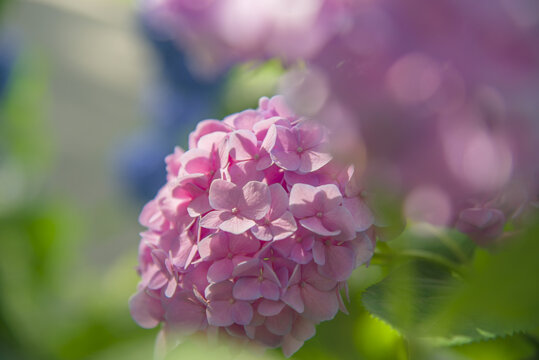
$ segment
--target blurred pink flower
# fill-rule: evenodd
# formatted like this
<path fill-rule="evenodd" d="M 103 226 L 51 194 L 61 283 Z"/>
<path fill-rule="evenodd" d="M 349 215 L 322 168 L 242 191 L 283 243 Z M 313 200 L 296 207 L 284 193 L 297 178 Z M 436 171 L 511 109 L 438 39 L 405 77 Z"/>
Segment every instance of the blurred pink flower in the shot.
<path fill-rule="evenodd" d="M 343 305 L 339 290 L 356 267 L 369 261 L 373 253 L 372 225 L 375 219 L 357 189 L 362 188 L 353 167 L 337 163 L 322 146 L 328 135 L 328 129 L 305 118 L 298 118 L 286 105 L 281 97 L 261 98 L 259 108 L 228 116 L 223 121 L 209 120 L 200 123 L 190 137 L 190 149 L 184 152 L 177 148 L 166 160 L 168 171 L 167 182 L 154 199 L 145 206 L 140 216 L 140 223 L 149 229 L 143 232 L 139 250 L 139 272 L 142 279 L 130 302 L 131 315 L 142 327 L 153 327 L 163 323 L 161 338 L 172 344 L 180 337 L 201 331 L 217 332 L 222 336 L 233 336 L 270 347 L 282 346 L 285 355 L 289 356 L 300 348 L 306 340 L 314 335 L 316 324 L 333 318 Z"/>

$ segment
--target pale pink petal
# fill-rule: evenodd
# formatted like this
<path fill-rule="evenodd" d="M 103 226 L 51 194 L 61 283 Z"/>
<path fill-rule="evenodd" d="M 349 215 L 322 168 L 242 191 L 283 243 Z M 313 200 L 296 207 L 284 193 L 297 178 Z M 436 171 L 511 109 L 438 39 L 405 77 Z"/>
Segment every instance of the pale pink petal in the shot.
<path fill-rule="evenodd" d="M 315 123 L 311 120 L 304 120 L 294 127 L 293 130 L 297 135 L 296 135 L 299 140 L 301 146 L 305 149 L 310 149 L 318 145 L 322 142 L 324 135 L 324 129 L 320 125 Z"/>
<path fill-rule="evenodd" d="M 202 215 L 206 213 L 211 210 L 212 210 L 212 208 L 209 202 L 209 199 L 207 195 L 201 195 L 191 201 L 188 206 L 187 209 L 189 216 L 193 217 L 197 217 Z"/>
<path fill-rule="evenodd" d="M 302 317 L 297 317 L 294 323 L 293 327 L 291 331 L 291 335 L 295 338 L 302 341 L 306 341 L 314 336 L 316 331 L 315 326 L 312 322 Z"/>
<path fill-rule="evenodd" d="M 178 286 L 178 284 L 176 280 L 176 278 L 172 277 L 168 283 L 166 288 L 165 291 L 165 295 L 167 298 L 171 298 L 174 294 L 175 293 Z"/>
<path fill-rule="evenodd" d="M 293 185 L 290 192 L 289 206 L 290 210 L 295 217 L 299 219 L 316 215 L 318 209 L 314 208 L 313 204 L 314 202 L 314 198 L 318 190 L 313 186 L 306 184 L 297 183 Z"/>
<path fill-rule="evenodd" d="M 299 313 L 304 313 L 304 302 L 301 294 L 299 285 L 295 285 L 288 288 L 285 293 L 281 296 L 281 300 L 292 308 Z"/>
<path fill-rule="evenodd" d="M 253 159 L 258 152 L 257 143 L 257 139 L 255 135 L 251 131 L 243 130 L 239 130 L 230 134 L 229 141 L 229 153 L 232 158 L 237 161 L 243 161 Z"/>
<path fill-rule="evenodd" d="M 262 241 L 269 241 L 273 239 L 273 235 L 269 226 L 267 225 L 263 225 L 257 224 L 251 228 L 251 231 L 254 236 L 258 239 Z"/>
<path fill-rule="evenodd" d="M 275 163 L 277 165 L 281 168 L 290 171 L 297 171 L 301 164 L 301 160 L 300 155 L 295 152 L 289 152 L 281 150 L 275 150 L 275 149 L 271 151 L 271 155 L 272 159 Z"/>
<path fill-rule="evenodd" d="M 251 277 L 244 277 L 239 279 L 238 279 L 234 285 L 233 291 L 233 295 L 235 299 L 240 300 L 256 300 L 262 296 L 260 290 L 260 284 L 257 278 Z"/>
<path fill-rule="evenodd" d="M 355 251 L 346 246 L 326 246 L 326 259 L 325 264 L 319 267 L 319 271 L 321 274 L 337 281 L 344 281 L 348 279 L 355 267 L 356 257 Z"/>
<path fill-rule="evenodd" d="M 334 280 L 327 277 L 321 275 L 318 271 L 318 267 L 314 263 L 310 263 L 310 264 L 303 266 L 303 278 L 305 282 L 311 285 L 315 288 L 322 291 L 330 291 L 334 290 L 338 283 Z"/>
<path fill-rule="evenodd" d="M 231 312 L 232 318 L 235 323 L 241 325 L 248 325 L 251 321 L 253 317 L 253 311 L 252 307 L 248 302 L 242 301 L 237 301 L 232 305 Z"/>
<path fill-rule="evenodd" d="M 329 153 L 322 150 L 320 146 L 312 149 L 303 151 L 300 155 L 300 165 L 298 171 L 302 173 L 309 173 L 317 170 L 321 168 L 327 164 L 332 160 L 332 156 Z"/>
<path fill-rule="evenodd" d="M 350 240 L 356 238 L 356 232 L 354 223 L 354 219 L 350 213 L 345 207 L 340 206 L 324 214 L 322 221 L 324 227 L 333 231 L 338 231 L 341 233 L 339 239 L 346 240 Z"/>
<path fill-rule="evenodd" d="M 270 167 L 273 163 L 273 161 L 269 153 L 262 149 L 259 153 L 259 158 L 257 162 L 256 163 L 256 169 L 257 171 L 261 171 L 266 169 Z"/>
<path fill-rule="evenodd" d="M 264 323 L 265 327 L 271 332 L 277 335 L 285 335 L 290 333 L 293 324 L 294 314 L 292 308 L 286 307 L 278 315 L 267 317 Z"/>
<path fill-rule="evenodd" d="M 203 217 L 200 221 L 200 226 L 204 228 L 213 229 L 217 229 L 225 221 L 230 220 L 233 216 L 229 211 L 225 210 L 216 210 L 210 212 Z"/>
<path fill-rule="evenodd" d="M 210 187 L 209 194 L 209 202 L 212 207 L 217 210 L 231 210 L 237 206 L 242 193 L 240 188 L 234 183 L 219 179 L 215 179 L 212 183 Z"/>
<path fill-rule="evenodd" d="M 204 296 L 210 301 L 219 301 L 230 300 L 232 292 L 233 285 L 232 281 L 221 281 L 223 282 L 209 284 L 205 289 Z"/>
<path fill-rule="evenodd" d="M 296 244 L 292 249 L 289 258 L 299 264 L 305 264 L 309 263 L 312 259 L 313 257 L 312 253 L 309 251 L 305 250 L 301 244 Z"/>
<path fill-rule="evenodd" d="M 144 328 L 152 328 L 158 325 L 163 319 L 164 311 L 161 305 L 161 301 L 149 295 L 144 291 L 140 291 L 129 298 L 129 309 L 132 317 L 138 325 Z"/>
<path fill-rule="evenodd" d="M 315 263 L 319 265 L 324 265 L 326 260 L 325 259 L 325 247 L 322 241 L 315 241 L 312 250 L 313 258 Z"/>
<path fill-rule="evenodd" d="M 256 328 L 254 339 L 258 342 L 270 348 L 275 348 L 281 345 L 282 341 L 282 336 L 276 335 L 270 332 L 267 328 L 263 326 L 260 326 Z"/>
<path fill-rule="evenodd" d="M 270 224 L 271 232 L 273 235 L 273 240 L 276 241 L 284 239 L 288 237 L 294 233 L 297 229 L 297 225 L 295 220 L 292 214 L 287 210 L 280 218 L 276 219 Z"/>
<path fill-rule="evenodd" d="M 270 300 L 278 300 L 280 295 L 280 291 L 279 287 L 275 282 L 268 280 L 263 280 L 260 284 L 260 292 L 262 296 L 263 297 Z"/>
<path fill-rule="evenodd" d="M 220 232 L 207 236 L 198 243 L 198 251 L 200 255 L 203 260 L 210 261 L 222 258 L 226 256 L 228 252 L 228 246 L 229 240 L 227 234 Z"/>
<path fill-rule="evenodd" d="M 219 228 L 224 231 L 234 234 L 241 234 L 245 232 L 255 225 L 256 223 L 252 220 L 245 218 L 237 216 L 233 216 L 226 220 L 219 225 Z"/>
<path fill-rule="evenodd" d="M 308 319 L 317 322 L 325 321 L 333 319 L 339 310 L 339 302 L 335 291 L 321 291 L 308 284 L 306 284 L 301 290 L 301 295 L 305 305 L 305 309 L 303 316 Z"/>
<path fill-rule="evenodd" d="M 238 202 L 238 208 L 241 214 L 249 219 L 258 220 L 264 217 L 269 211 L 271 204 L 271 197 L 268 185 L 264 183 L 255 181 L 251 181 L 242 187 L 242 192 L 243 196 L 241 196 Z"/>
<path fill-rule="evenodd" d="M 260 315 L 267 316 L 271 316 L 279 314 L 286 304 L 281 301 L 275 301 L 264 299 L 259 303 L 257 310 Z"/>
<path fill-rule="evenodd" d="M 215 170 L 213 162 L 211 158 L 211 153 L 207 150 L 195 148 L 184 153 L 181 158 L 181 169 L 180 174 L 206 174 L 210 172 Z"/>
<path fill-rule="evenodd" d="M 232 318 L 231 305 L 227 299 L 223 301 L 210 301 L 210 302 L 206 310 L 207 317 L 209 325 L 218 326 L 228 326 L 233 324 L 234 322 Z"/>
<path fill-rule="evenodd" d="M 323 212 L 329 211 L 342 204 L 343 199 L 341 193 L 339 189 L 336 185 L 332 184 L 327 184 L 316 187 L 317 193 L 315 196 L 315 206 Z"/>
<path fill-rule="evenodd" d="M 209 269 L 208 268 L 207 278 L 209 282 L 217 283 L 218 282 L 229 279 L 232 275 L 233 268 L 233 264 L 231 260 L 227 258 L 219 260 L 212 263 Z"/>
<path fill-rule="evenodd" d="M 288 208 L 289 204 L 289 199 L 287 193 L 281 185 L 276 183 L 269 186 L 269 190 L 271 195 L 271 208 L 269 212 L 268 216 L 270 220 L 274 220 L 282 216 Z"/>
<path fill-rule="evenodd" d="M 302 341 L 298 340 L 290 335 L 286 335 L 283 339 L 282 348 L 283 353 L 286 358 L 290 357 L 302 347 L 304 343 L 304 341 Z"/>
<path fill-rule="evenodd" d="M 256 252 L 260 246 L 259 242 L 254 239 L 250 236 L 245 234 L 238 235 L 234 235 L 230 234 L 229 237 L 229 249 L 232 254 L 250 254 Z"/>
<path fill-rule="evenodd" d="M 355 230 L 359 232 L 367 230 L 374 222 L 374 215 L 365 203 L 360 197 L 355 197 L 351 198 L 343 198 L 343 205 L 350 213 L 354 217 Z"/>
<path fill-rule="evenodd" d="M 189 148 L 193 149 L 197 147 L 198 140 L 203 136 L 209 133 L 220 131 L 227 132 L 231 130 L 226 124 L 221 121 L 217 120 L 205 120 L 198 123 L 195 130 L 189 136 Z"/>
<path fill-rule="evenodd" d="M 231 124 L 237 129 L 243 129 L 252 130 L 255 124 L 262 119 L 258 112 L 254 110 L 246 110 L 234 115 L 228 119 L 224 120 Z"/>
<path fill-rule="evenodd" d="M 170 302 L 169 302 L 164 305 L 165 309 L 165 320 L 169 326 L 187 335 L 195 332 L 203 328 L 206 322 L 206 311 L 205 306 L 201 304 L 198 300 L 192 298 L 194 294 L 180 293 L 173 297 Z"/>
<path fill-rule="evenodd" d="M 323 236 L 333 236 L 337 235 L 342 231 L 336 230 L 331 231 L 324 226 L 320 218 L 314 216 L 311 217 L 305 218 L 300 220 L 300 224 L 305 228 L 311 231 L 316 234 Z"/>
<path fill-rule="evenodd" d="M 228 167 L 227 172 L 228 179 L 232 182 L 236 184 L 241 188 L 247 183 L 251 181 L 262 181 L 264 178 L 264 173 L 257 170 L 257 162 L 253 161 L 246 161 L 232 164 Z"/>

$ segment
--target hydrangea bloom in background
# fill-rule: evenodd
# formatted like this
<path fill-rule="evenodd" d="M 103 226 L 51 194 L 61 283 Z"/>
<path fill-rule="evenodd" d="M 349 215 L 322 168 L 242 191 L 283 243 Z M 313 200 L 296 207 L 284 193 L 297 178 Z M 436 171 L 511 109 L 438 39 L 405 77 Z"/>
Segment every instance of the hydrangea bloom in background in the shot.
<path fill-rule="evenodd" d="M 140 223 L 148 228 L 142 235 L 139 251 L 139 272 L 142 278 L 137 292 L 130 300 L 131 314 L 140 326 L 151 328 L 163 323 L 160 344 L 173 344 L 177 337 L 203 331 L 254 342 L 270 347 L 282 346 L 284 354 L 289 356 L 300 348 L 305 341 L 314 335 L 316 323 L 334 318 L 339 309 L 345 310 L 340 292 L 351 273 L 356 267 L 369 261 L 374 250 L 373 216 L 360 194 L 361 186 L 352 166 L 344 166 L 332 158 L 327 149 L 327 129 L 292 113 L 281 97 L 261 98 L 258 109 L 230 115 L 222 121 L 208 120 L 201 122 L 189 138 L 189 151 L 178 149 L 166 158 L 167 181 L 155 198 L 145 206 L 140 216 Z"/>
<path fill-rule="evenodd" d="M 337 33 L 347 26 L 349 18 L 347 14 L 351 2 L 347 0 L 221 0 L 217 1 L 211 0 L 196 1 L 188 0 L 147 0 L 142 2 L 142 9 L 160 26 L 168 31 L 186 51 L 190 60 L 191 69 L 200 74 L 211 77 L 237 62 L 252 60 L 264 60 L 275 57 L 280 57 L 287 61 L 292 61 L 312 57 Z"/>
<path fill-rule="evenodd" d="M 297 113 L 313 115 L 335 131 L 335 151 L 354 156 L 363 164 L 367 158 L 366 178 L 401 197 L 403 211 L 408 218 L 441 226 L 454 226 L 471 235 L 479 244 L 487 244 L 499 236 L 505 222 L 518 216 L 536 199 L 539 188 L 536 154 L 539 147 L 539 130 L 534 120 L 538 113 L 539 79 L 539 23 L 537 2 L 522 0 L 435 1 L 417 0 L 406 2 L 395 0 L 358 1 L 267 1 L 229 0 L 225 1 L 147 0 L 144 9 L 173 35 L 200 67 L 195 69 L 210 75 L 234 62 L 277 56 L 287 61 L 301 59 L 307 61 L 307 70 L 292 71 L 284 78 L 282 91 Z"/>

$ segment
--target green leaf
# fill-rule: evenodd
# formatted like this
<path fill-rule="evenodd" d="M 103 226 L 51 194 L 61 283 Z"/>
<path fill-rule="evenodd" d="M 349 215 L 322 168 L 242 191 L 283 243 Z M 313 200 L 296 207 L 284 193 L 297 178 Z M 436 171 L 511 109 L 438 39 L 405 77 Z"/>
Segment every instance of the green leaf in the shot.
<path fill-rule="evenodd" d="M 465 343 L 509 335 L 519 332 L 531 330 L 539 326 L 539 288 L 536 277 L 539 272 L 539 262 L 537 256 L 539 249 L 537 238 L 539 226 L 535 225 L 518 236 L 507 239 L 505 245 L 492 254 L 483 250 L 477 251 L 474 263 L 466 267 L 465 278 L 456 277 L 450 267 L 438 265 L 422 260 L 411 261 L 394 269 L 385 280 L 367 289 L 363 296 L 363 303 L 367 310 L 400 331 L 409 338 L 429 338 L 434 344 L 443 345 Z"/>

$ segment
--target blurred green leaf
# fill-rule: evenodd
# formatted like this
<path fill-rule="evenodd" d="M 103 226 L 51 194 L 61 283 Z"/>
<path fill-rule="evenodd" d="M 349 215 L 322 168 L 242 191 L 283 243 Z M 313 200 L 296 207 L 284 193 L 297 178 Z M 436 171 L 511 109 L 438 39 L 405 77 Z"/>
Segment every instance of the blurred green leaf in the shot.
<path fill-rule="evenodd" d="M 369 312 L 390 324 L 409 338 L 427 338 L 435 345 L 460 344 L 488 339 L 534 329 L 539 325 L 539 287 L 535 278 L 539 271 L 539 262 L 536 257 L 539 252 L 538 229 L 537 224 L 532 228 L 508 240 L 505 245 L 492 254 L 484 250 L 477 250 L 473 264 L 465 268 L 465 277 L 456 276 L 451 267 L 422 260 L 411 261 L 394 269 L 388 277 L 381 282 L 369 288 L 363 295 L 363 303 Z M 450 253 L 440 252 L 441 247 L 426 248 L 426 254 L 430 251 L 449 257 Z M 406 246 L 414 246 L 411 238 Z"/>

